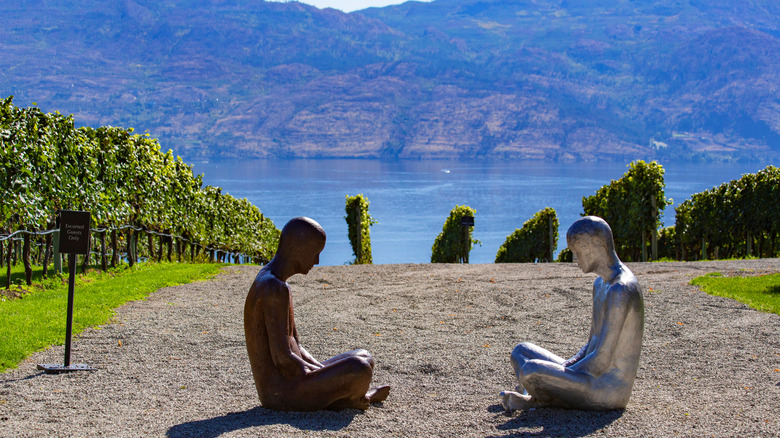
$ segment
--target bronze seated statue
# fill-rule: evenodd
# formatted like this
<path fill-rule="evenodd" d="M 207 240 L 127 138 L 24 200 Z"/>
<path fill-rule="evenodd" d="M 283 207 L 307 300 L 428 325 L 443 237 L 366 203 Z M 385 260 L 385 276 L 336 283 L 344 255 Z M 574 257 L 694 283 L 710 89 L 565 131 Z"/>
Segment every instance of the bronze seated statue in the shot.
<path fill-rule="evenodd" d="M 301 344 L 296 329 L 290 288 L 286 280 L 295 274 L 307 274 L 313 266 L 319 262 L 319 255 L 325 246 L 326 234 L 318 223 L 308 218 L 299 217 L 291 220 L 283 228 L 275 257 L 261 269 L 250 288 L 244 307 L 244 324 L 247 350 L 256 387 L 262 405 L 269 409 L 289 411 L 337 410 L 347 408 L 367 409 L 371 403 L 383 401 L 389 394 L 390 386 L 380 386 L 369 389 L 373 373 L 374 361 L 370 353 L 362 349 L 350 351 L 320 362 L 307 352 Z"/>

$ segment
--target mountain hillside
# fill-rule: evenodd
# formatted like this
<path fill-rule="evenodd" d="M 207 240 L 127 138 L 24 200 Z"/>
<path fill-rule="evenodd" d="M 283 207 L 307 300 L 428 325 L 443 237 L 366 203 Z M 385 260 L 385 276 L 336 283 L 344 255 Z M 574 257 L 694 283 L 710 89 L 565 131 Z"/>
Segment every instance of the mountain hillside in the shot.
<path fill-rule="evenodd" d="M 720 0 L 716 5 L 700 0 L 592 0 L 586 3 L 563 0 L 440 0 L 344 13 L 294 2 L 280 3 L 246 0 L 124 0 L 112 3 L 93 0 L 19 0 L 0 4 L 4 24 L 0 31 L 0 95 L 14 95 L 16 105 L 38 104 L 43 110 L 74 114 L 80 124 L 125 126 L 145 130 L 184 157 L 503 157 L 556 160 L 659 158 L 674 159 L 775 159 L 780 156 L 780 4 L 773 0 Z"/>

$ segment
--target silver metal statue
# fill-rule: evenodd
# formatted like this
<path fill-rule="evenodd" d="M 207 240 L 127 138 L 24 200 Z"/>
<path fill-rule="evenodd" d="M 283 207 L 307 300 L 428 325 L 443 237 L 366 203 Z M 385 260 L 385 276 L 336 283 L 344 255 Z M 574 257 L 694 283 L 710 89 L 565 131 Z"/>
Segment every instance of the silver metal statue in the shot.
<path fill-rule="evenodd" d="M 511 362 L 520 384 L 515 391 L 501 392 L 503 407 L 508 411 L 540 407 L 555 407 L 586 410 L 609 410 L 625 408 L 629 400 L 638 367 L 644 327 L 644 307 L 642 290 L 634 275 L 619 259 L 615 251 L 611 229 L 603 219 L 593 216 L 578 219 L 567 231 L 567 243 L 583 273 L 595 273 L 599 276 L 593 283 L 593 306 L 592 323 L 587 343 L 573 356 L 567 360 L 531 343 L 524 342 L 516 346 L 511 355 Z"/>

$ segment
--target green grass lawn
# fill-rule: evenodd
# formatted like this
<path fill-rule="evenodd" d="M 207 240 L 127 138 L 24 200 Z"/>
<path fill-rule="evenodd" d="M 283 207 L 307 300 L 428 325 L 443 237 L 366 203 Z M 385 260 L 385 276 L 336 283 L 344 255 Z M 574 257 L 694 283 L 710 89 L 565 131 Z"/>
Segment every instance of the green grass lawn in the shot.
<path fill-rule="evenodd" d="M 702 290 L 710 294 L 733 299 L 743 303 L 756 310 L 780 314 L 780 273 L 753 277 L 724 277 L 719 273 L 713 273 L 693 279 L 691 284 L 699 286 Z"/>
<path fill-rule="evenodd" d="M 142 299 L 161 288 L 211 278 L 225 265 L 213 263 L 147 263 L 136 264 L 132 269 L 126 266 L 113 269 L 106 272 L 92 271 L 84 275 L 77 274 L 74 299 L 73 335 L 78 334 L 88 327 L 104 324 L 112 317 L 115 308 L 129 301 Z M 67 274 L 61 277 L 56 275 L 33 286 L 19 299 L 0 298 L 0 372 L 13 368 L 31 354 L 53 345 L 64 344 L 67 309 Z M 5 284 L 4 274 L 0 279 Z"/>

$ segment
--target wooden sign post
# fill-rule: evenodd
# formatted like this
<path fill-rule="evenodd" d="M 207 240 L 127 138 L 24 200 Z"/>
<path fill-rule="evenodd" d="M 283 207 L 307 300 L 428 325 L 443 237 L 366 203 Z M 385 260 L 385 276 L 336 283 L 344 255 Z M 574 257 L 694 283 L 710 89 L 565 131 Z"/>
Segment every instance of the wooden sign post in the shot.
<path fill-rule="evenodd" d="M 89 370 L 95 369 L 84 364 L 70 365 L 73 311 L 76 265 L 76 254 L 88 254 L 90 234 L 90 213 L 83 211 L 63 211 L 60 214 L 59 253 L 69 254 L 69 279 L 67 313 L 64 364 L 38 364 L 37 369 L 44 370 L 48 374 L 56 374 L 66 372 Z"/>

